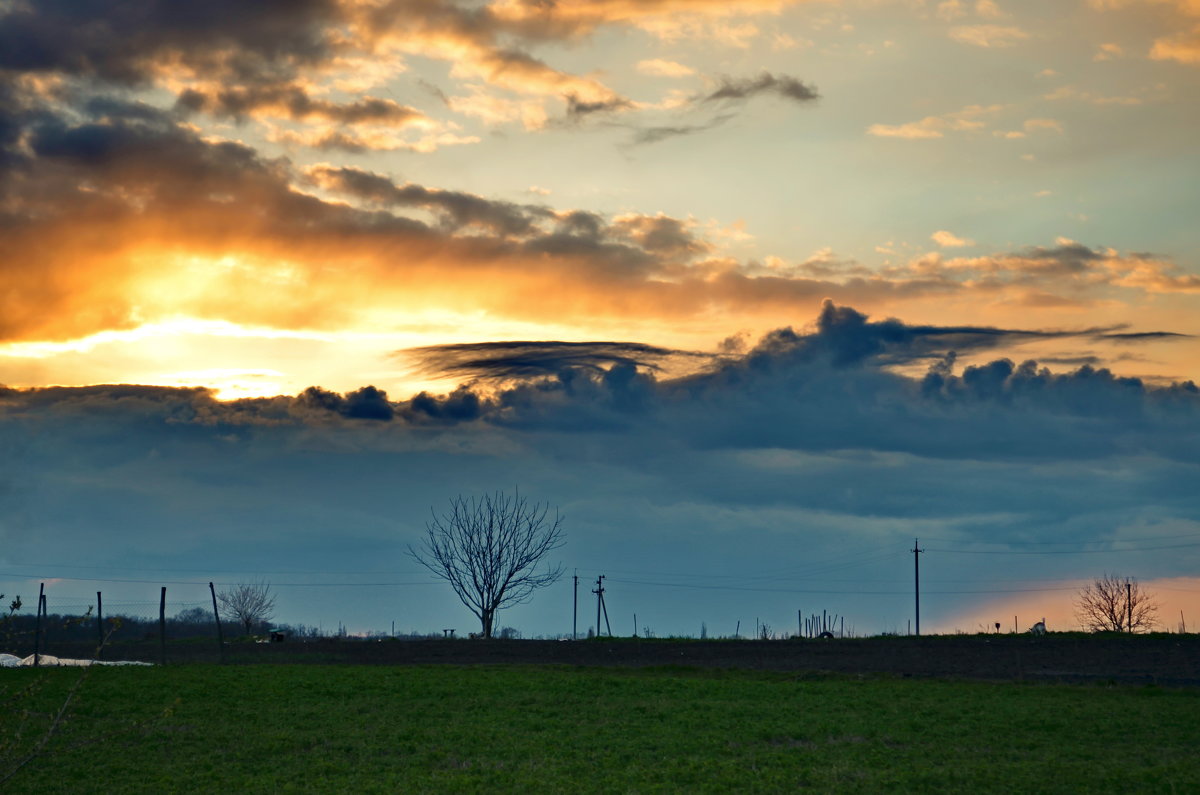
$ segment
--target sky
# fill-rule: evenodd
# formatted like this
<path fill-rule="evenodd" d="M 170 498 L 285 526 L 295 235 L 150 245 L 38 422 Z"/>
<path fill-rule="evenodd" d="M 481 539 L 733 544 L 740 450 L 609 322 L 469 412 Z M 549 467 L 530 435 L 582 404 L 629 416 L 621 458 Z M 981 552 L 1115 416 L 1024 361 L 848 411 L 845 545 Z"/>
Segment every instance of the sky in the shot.
<path fill-rule="evenodd" d="M 857 634 L 910 631 L 917 544 L 923 631 L 1076 626 L 1071 597 L 1083 582 L 1107 572 L 1136 578 L 1159 598 L 1161 628 L 1200 623 L 1200 146 L 1200 3 L 1195 0 L 352 0 L 181 3 L 0 0 L 0 592 L 31 598 L 46 581 L 50 606 L 82 606 L 103 590 L 107 609 L 153 615 L 162 584 L 176 608 L 205 604 L 208 583 L 271 582 L 279 621 L 353 630 L 468 631 L 475 619 L 404 552 L 454 497 L 512 490 L 559 510 L 567 542 L 550 557 L 568 576 L 496 619 L 530 636 L 571 632 L 576 571 L 581 632 L 594 623 L 594 578 L 603 573 L 613 632 L 671 634 L 745 635 L 759 622 L 790 632 L 798 612 L 837 612 Z"/>

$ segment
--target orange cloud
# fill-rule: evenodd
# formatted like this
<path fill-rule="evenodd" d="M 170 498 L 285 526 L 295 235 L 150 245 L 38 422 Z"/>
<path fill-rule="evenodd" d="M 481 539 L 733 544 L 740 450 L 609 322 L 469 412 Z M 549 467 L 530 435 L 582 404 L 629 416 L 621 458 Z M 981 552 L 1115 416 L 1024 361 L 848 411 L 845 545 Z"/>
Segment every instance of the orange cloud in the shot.
<path fill-rule="evenodd" d="M 945 247 L 962 247 L 974 245 L 974 241 L 969 239 L 961 238 L 946 230 L 938 230 L 930 236 L 932 240 L 940 246 Z"/>
<path fill-rule="evenodd" d="M 1150 52 L 1150 58 L 1157 60 L 1172 60 L 1186 64 L 1200 64 L 1200 25 L 1188 31 L 1181 32 L 1171 36 L 1156 39 Z"/>
<path fill-rule="evenodd" d="M 695 74 L 695 70 L 690 67 L 676 62 L 663 59 L 640 60 L 637 65 L 638 71 L 650 75 L 670 77 L 683 77 Z"/>
<path fill-rule="evenodd" d="M 1001 48 L 1014 46 L 1019 42 L 1029 38 L 1029 34 L 1022 29 L 1012 26 L 1004 26 L 985 24 L 981 25 L 958 26 L 951 29 L 949 33 L 950 37 L 958 42 L 984 48 Z"/>
<path fill-rule="evenodd" d="M 874 268 L 826 252 L 803 263 L 741 261 L 716 255 L 717 248 L 693 220 L 632 212 L 614 216 L 512 202 L 404 182 L 359 169 L 322 166 L 299 169 L 284 159 L 268 160 L 240 143 L 206 138 L 145 106 L 114 104 L 93 120 L 35 118 L 25 133 L 31 157 L 10 163 L 0 187 L 0 202 L 19 223 L 11 226 L 0 268 L 0 338 L 7 340 L 65 340 L 182 317 L 284 329 L 357 329 L 408 312 L 442 306 L 512 322 L 603 324 L 631 322 L 729 321 L 740 326 L 785 322 L 823 298 L 873 307 L 936 299 L 943 310 L 953 297 L 966 306 L 1001 303 L 1110 300 L 1123 293 L 1185 295 L 1200 291 L 1200 278 L 1165 260 L 1060 242 L 1055 246 L 948 260 L 932 254 L 902 265 Z M 943 244 L 967 241 L 943 234 Z"/>
<path fill-rule="evenodd" d="M 788 6 L 815 0 L 559 0 L 552 4 L 526 0 L 493 0 L 488 9 L 499 19 L 514 21 L 554 21 L 590 26 L 623 22 L 636 23 L 652 17 L 668 17 L 673 15 L 686 14 L 719 17 L 756 14 L 777 14 Z"/>
<path fill-rule="evenodd" d="M 905 139 L 932 139 L 941 138 L 948 132 L 978 131 L 987 125 L 978 117 L 990 114 L 1001 109 L 1001 105 L 985 106 L 973 105 L 956 112 L 939 116 L 928 116 L 918 121 L 897 125 L 874 124 L 867 128 L 867 134 L 879 137 L 891 137 Z"/>

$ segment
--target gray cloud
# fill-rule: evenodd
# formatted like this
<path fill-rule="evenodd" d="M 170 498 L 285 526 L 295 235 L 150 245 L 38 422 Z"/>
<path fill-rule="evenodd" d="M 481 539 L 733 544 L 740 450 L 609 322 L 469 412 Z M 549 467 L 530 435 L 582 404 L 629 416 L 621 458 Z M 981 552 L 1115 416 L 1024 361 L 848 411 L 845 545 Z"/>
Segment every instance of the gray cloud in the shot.
<path fill-rule="evenodd" d="M 420 110 L 390 100 L 368 97 L 349 103 L 339 103 L 313 98 L 301 87 L 294 85 L 269 85 L 265 86 L 235 87 L 209 93 L 186 88 L 177 98 L 177 107 L 190 112 L 204 112 L 219 117 L 242 119 L 257 112 L 296 120 L 319 119 L 339 124 L 382 123 L 398 126 L 428 118 Z"/>
<path fill-rule="evenodd" d="M 603 373 L 616 366 L 661 370 L 663 361 L 674 358 L 687 358 L 708 361 L 712 356 L 695 352 L 674 350 L 640 343 L 621 342 L 506 341 L 428 346 L 400 351 L 399 355 L 415 358 L 421 371 L 434 375 L 476 379 L 523 379 L 557 375 L 575 369 Z"/>
<path fill-rule="evenodd" d="M 702 123 L 689 125 L 674 125 L 654 126 L 642 128 L 630 126 L 635 132 L 631 142 L 635 145 L 657 143 L 671 138 L 695 134 L 715 128 L 722 125 L 737 116 L 734 114 L 724 114 Z"/>
<path fill-rule="evenodd" d="M 1097 338 L 1118 342 L 1128 342 L 1132 343 L 1156 340 L 1189 339 L 1194 336 L 1175 332 L 1155 331 L 1153 332 L 1106 332 L 1098 334 Z"/>
<path fill-rule="evenodd" d="M 587 116 L 625 110 L 633 107 L 633 103 L 627 99 L 620 97 L 599 101 L 583 101 L 573 94 L 567 96 L 567 117 L 572 120 L 578 120 Z"/>
<path fill-rule="evenodd" d="M 384 176 L 349 167 L 318 166 L 307 172 L 317 183 L 344 193 L 387 206 L 422 207 L 440 213 L 448 229 L 476 226 L 488 229 L 499 235 L 527 235 L 536 231 L 535 223 L 551 216 L 545 208 L 487 199 L 473 194 L 433 189 L 414 184 L 398 185 Z"/>
<path fill-rule="evenodd" d="M 258 80 L 270 75 L 291 74 L 297 65 L 316 62 L 333 50 L 332 25 L 342 19 L 342 6 L 333 0 L 297 0 L 244 3 L 219 0 L 181 7 L 178 3 L 161 0 L 114 4 L 97 0 L 46 0 L 35 3 L 13 4 L 0 18 L 0 69 L 40 72 L 52 71 L 134 85 L 146 82 L 153 73 L 158 59 L 175 58 L 187 66 L 215 76 L 225 74 L 240 80 Z"/>
<path fill-rule="evenodd" d="M 787 75 L 776 75 L 765 71 L 756 77 L 750 78 L 721 77 L 715 89 L 696 97 L 695 101 L 703 103 L 722 102 L 740 102 L 762 94 L 775 94 L 782 98 L 804 103 L 815 101 L 820 96 L 816 88 L 794 77 Z"/>

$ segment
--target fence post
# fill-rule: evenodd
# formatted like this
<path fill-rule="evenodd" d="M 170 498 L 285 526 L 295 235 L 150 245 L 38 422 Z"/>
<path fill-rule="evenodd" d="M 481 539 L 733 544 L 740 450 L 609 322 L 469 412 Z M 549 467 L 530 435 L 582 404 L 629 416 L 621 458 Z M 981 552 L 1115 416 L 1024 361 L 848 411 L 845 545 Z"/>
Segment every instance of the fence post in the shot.
<path fill-rule="evenodd" d="M 100 656 L 104 643 L 103 619 L 102 614 L 102 596 L 100 591 L 97 591 L 97 608 L 96 623 L 98 634 L 98 644 L 96 654 L 97 658 Z"/>
<path fill-rule="evenodd" d="M 160 661 L 162 665 L 166 666 L 166 649 L 165 626 L 165 615 L 166 585 L 161 588 L 159 617 L 160 631 Z"/>
<path fill-rule="evenodd" d="M 40 663 L 41 622 L 43 607 L 45 599 L 44 594 L 44 582 L 40 584 L 35 623 L 35 638 L 34 661 L 34 667 L 39 667 Z"/>
<path fill-rule="evenodd" d="M 214 582 L 210 582 L 209 584 L 217 630 L 220 656 L 220 662 L 224 664 L 224 655 L 223 636 L 215 592 Z M 393 637 L 394 635 L 394 621 L 393 623 Z"/>

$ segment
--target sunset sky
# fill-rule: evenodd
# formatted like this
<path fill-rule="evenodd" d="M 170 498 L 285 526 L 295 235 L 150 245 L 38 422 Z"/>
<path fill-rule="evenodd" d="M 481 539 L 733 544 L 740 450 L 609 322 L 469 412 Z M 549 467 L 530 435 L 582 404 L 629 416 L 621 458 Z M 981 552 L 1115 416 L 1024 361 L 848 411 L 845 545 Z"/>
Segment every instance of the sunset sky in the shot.
<path fill-rule="evenodd" d="M 452 496 L 513 489 L 560 507 L 568 540 L 554 559 L 581 578 L 580 628 L 591 625 L 590 580 L 606 573 L 614 632 L 630 634 L 633 614 L 658 634 L 746 633 L 758 618 L 786 632 L 800 609 L 842 613 L 857 632 L 904 631 L 912 615 L 912 539 L 922 538 L 922 628 L 949 631 L 1048 618 L 1052 629 L 1072 627 L 1071 595 L 1080 582 L 1108 571 L 1139 578 L 1159 595 L 1163 628 L 1200 622 L 1200 65 L 1200 0 L 321 0 L 200 3 L 0 0 L 0 592 L 30 597 L 48 579 L 52 610 L 95 598 L 140 612 L 165 583 L 178 606 L 203 602 L 207 582 L 272 581 L 282 621 L 357 629 L 472 629 L 470 614 L 403 553 Z M 498 618 L 530 635 L 570 631 L 570 578 Z"/>

